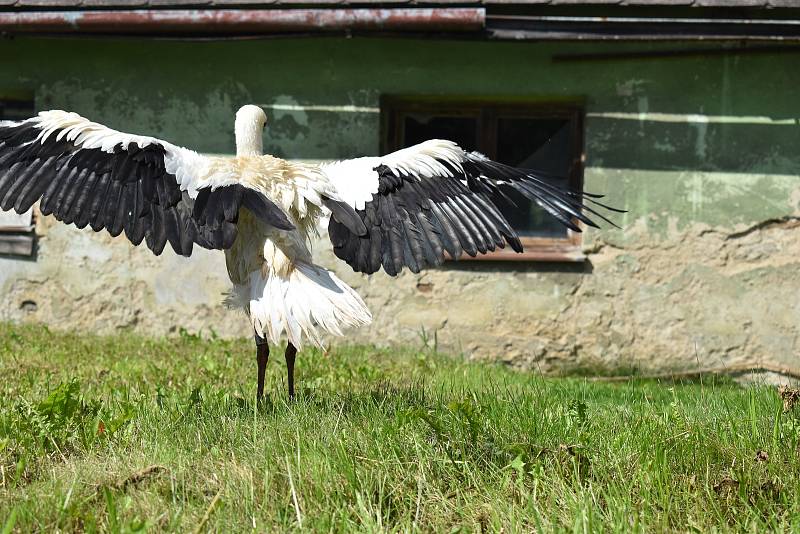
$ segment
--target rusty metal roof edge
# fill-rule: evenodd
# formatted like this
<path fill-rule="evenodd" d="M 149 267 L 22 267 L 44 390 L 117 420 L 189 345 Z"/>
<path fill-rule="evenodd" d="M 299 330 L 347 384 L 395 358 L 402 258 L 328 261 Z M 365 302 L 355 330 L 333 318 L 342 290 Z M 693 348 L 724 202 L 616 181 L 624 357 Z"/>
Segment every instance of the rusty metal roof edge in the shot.
<path fill-rule="evenodd" d="M 565 8 L 622 9 L 656 8 L 668 10 L 690 8 L 694 10 L 735 9 L 743 13 L 770 10 L 800 10 L 800 0 L 315 0 L 102 0 L 0 0 L 0 11 L 53 11 L 57 10 L 106 11 L 137 9 L 156 11 L 179 9 L 204 9 L 213 11 L 251 9 L 267 10 L 284 9 L 320 9 L 333 10 L 345 8 L 386 9 L 421 8 L 444 9 L 463 7 L 506 8 Z"/>
<path fill-rule="evenodd" d="M 223 10 L 203 9 L 167 9 L 163 10 L 137 9 L 118 11 L 101 11 L 93 10 L 63 11 L 57 10 L 0 12 L 0 31 L 9 34 L 108 34 L 118 32 L 143 35 L 163 34 L 186 35 L 201 32 L 205 34 L 276 34 L 306 32 L 329 32 L 352 31 L 375 32 L 387 31 L 404 32 L 458 32 L 481 31 L 485 26 L 485 7 L 454 7 L 443 9 L 412 7 L 393 9 L 340 7 L 336 9 L 227 9 Z"/>
<path fill-rule="evenodd" d="M 663 16 L 658 17 L 624 16 L 568 16 L 514 15 L 494 13 L 484 4 L 433 6 L 416 3 L 389 7 L 369 7 L 338 4 L 307 8 L 274 3 L 252 8 L 202 6 L 198 7 L 176 6 L 168 3 L 184 0 L 149 0 L 166 3 L 157 7 L 134 5 L 127 9 L 83 8 L 34 10 L 29 8 L 8 10 L 0 9 L 0 33 L 11 35 L 94 35 L 165 36 L 193 38 L 201 35 L 207 38 L 309 34 L 328 34 L 345 32 L 379 34 L 467 34 L 502 40 L 642 40 L 655 39 L 678 40 L 735 40 L 800 41 L 800 16 L 749 18 L 740 14 L 714 17 Z M 66 0 L 14 0 L 42 5 Z M 98 2 L 98 0 L 70 0 L 74 2 Z M 148 0 L 122 0 L 136 2 Z"/>

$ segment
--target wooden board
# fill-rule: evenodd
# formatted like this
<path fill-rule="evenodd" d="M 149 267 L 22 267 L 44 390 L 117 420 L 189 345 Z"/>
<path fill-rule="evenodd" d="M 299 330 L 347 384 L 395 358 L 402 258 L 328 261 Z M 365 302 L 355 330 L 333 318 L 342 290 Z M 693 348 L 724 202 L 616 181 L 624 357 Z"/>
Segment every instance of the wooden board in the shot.
<path fill-rule="evenodd" d="M 34 247 L 34 230 L 32 213 L 30 210 L 23 214 L 18 214 L 13 211 L 0 211 L 0 255 L 32 256 Z"/>

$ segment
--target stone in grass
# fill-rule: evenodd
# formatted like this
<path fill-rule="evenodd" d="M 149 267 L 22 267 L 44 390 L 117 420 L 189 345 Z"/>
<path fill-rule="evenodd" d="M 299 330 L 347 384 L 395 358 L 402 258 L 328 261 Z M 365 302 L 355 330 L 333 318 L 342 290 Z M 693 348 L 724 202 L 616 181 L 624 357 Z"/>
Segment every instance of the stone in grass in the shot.
<path fill-rule="evenodd" d="M 784 413 L 790 412 L 800 400 L 800 389 L 783 385 L 778 388 L 778 393 L 783 401 L 783 409 Z"/>
<path fill-rule="evenodd" d="M 728 475 L 725 475 L 718 483 L 713 486 L 713 490 L 721 497 L 728 497 L 733 495 L 738 492 L 739 485 L 739 481 L 732 478 Z"/>

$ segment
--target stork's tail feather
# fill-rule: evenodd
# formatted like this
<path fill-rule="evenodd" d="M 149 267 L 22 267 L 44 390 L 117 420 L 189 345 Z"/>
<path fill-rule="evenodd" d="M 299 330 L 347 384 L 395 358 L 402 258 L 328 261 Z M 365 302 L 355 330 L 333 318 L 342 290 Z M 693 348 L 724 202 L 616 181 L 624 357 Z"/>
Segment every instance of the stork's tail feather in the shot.
<path fill-rule="evenodd" d="M 311 344 L 322 347 L 324 334 L 343 335 L 342 329 L 367 325 L 373 319 L 365 304 L 356 292 L 331 272 L 321 267 L 306 262 L 297 262 L 289 275 L 269 274 L 265 279 L 260 272 L 251 273 L 249 294 L 247 288 L 235 287 L 227 301 L 229 305 L 237 302 L 245 305 L 257 334 L 277 345 L 284 331 L 292 344 L 300 350 L 305 336 Z"/>

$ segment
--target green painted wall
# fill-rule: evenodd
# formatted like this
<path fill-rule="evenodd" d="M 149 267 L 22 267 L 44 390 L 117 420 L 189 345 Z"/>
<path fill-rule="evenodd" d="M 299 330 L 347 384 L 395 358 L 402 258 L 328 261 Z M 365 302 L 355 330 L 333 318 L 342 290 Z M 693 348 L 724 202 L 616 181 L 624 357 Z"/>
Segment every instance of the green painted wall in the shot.
<path fill-rule="evenodd" d="M 521 362 L 548 361 L 548 353 L 562 359 L 649 358 L 645 352 L 672 350 L 664 332 L 688 324 L 695 311 L 686 308 L 683 321 L 662 315 L 666 300 L 690 294 L 692 299 L 730 295 L 720 306 L 744 307 L 741 294 L 749 284 L 739 278 L 763 271 L 763 288 L 786 283 L 783 293 L 800 289 L 787 270 L 796 268 L 790 221 L 764 222 L 800 214 L 799 54 L 707 55 L 600 61 L 553 61 L 553 55 L 688 48 L 698 45 L 664 44 L 528 43 L 398 39 L 322 38 L 189 43 L 170 41 L 18 38 L 0 41 L 0 94 L 33 93 L 37 109 L 65 108 L 126 131 L 157 136 L 204 152 L 227 153 L 233 150 L 232 115 L 241 104 L 342 105 L 376 107 L 382 94 L 462 96 L 537 99 L 583 99 L 586 109 L 586 189 L 609 194 L 609 201 L 630 211 L 618 219 L 624 229 L 589 233 L 585 242 L 592 266 L 587 270 L 531 265 L 464 266 L 448 270 L 441 282 L 456 294 L 472 277 L 495 274 L 486 284 L 540 292 L 532 301 L 549 303 L 545 314 L 573 319 L 575 335 L 556 342 L 546 333 L 550 319 L 513 339 Z M 285 158 L 328 159 L 378 153 L 379 114 L 273 110 L 264 149 Z M 769 357 L 767 329 L 729 350 L 710 338 L 717 312 L 706 306 L 709 327 L 687 330 L 676 351 L 693 360 L 690 340 L 706 339 L 710 349 L 729 358 Z M 581 341 L 580 329 L 594 312 L 615 316 L 621 332 L 616 342 L 607 336 Z M 800 311 L 791 306 L 781 319 L 786 337 L 776 358 L 784 362 L 797 357 Z M 497 341 L 474 341 L 445 318 L 451 347 L 480 350 Z M 488 306 L 500 315 L 517 313 L 523 326 L 538 309 L 505 310 L 501 302 L 489 299 Z M 431 305 L 414 290 L 420 277 L 404 282 L 408 297 Z M 382 282 L 369 281 L 376 295 L 372 307 L 389 305 L 379 296 Z M 740 249 L 741 238 L 758 241 Z M 400 341 L 414 338 L 409 332 L 395 336 Z M 364 335 L 378 339 L 378 329 Z M 6 315 L 16 317 L 12 303 Z"/>
<path fill-rule="evenodd" d="M 481 95 L 532 98 L 584 98 L 587 111 L 587 166 L 636 170 L 761 175 L 795 175 L 800 164 L 800 110 L 796 88 L 800 86 L 799 54 L 659 58 L 635 60 L 553 62 L 554 54 L 648 49 L 654 45 L 543 44 L 371 39 L 286 39 L 228 42 L 185 43 L 168 41 L 19 39 L 0 41 L 0 93 L 34 92 L 38 109 L 68 108 L 114 126 L 156 135 L 205 152 L 231 152 L 233 145 L 231 113 L 243 103 L 377 106 L 380 94 Z M 648 213 L 669 199 L 680 216 L 713 224 L 760 219 L 759 198 L 746 198 L 754 188 L 785 210 L 793 207 L 779 200 L 791 184 L 785 179 L 733 177 L 709 182 L 688 177 L 683 184 L 652 183 L 629 173 L 624 184 L 624 200 L 633 210 L 632 219 Z M 282 157 L 310 159 L 339 158 L 378 152 L 378 115 L 369 113 L 293 112 L 274 111 L 265 148 Z M 595 117 L 591 114 L 612 112 L 723 116 L 736 120 L 753 116 L 796 121 L 792 124 L 654 122 Z M 721 210 L 713 204 L 727 198 L 740 209 Z"/>

